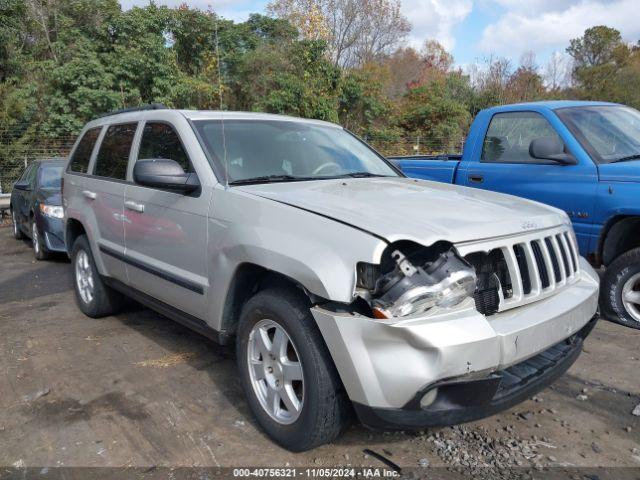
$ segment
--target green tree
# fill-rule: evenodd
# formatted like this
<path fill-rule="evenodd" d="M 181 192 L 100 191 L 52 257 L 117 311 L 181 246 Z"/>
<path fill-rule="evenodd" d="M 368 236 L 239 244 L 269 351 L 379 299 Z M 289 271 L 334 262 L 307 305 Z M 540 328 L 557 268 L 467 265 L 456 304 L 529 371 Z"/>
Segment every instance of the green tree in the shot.
<path fill-rule="evenodd" d="M 596 26 L 586 30 L 583 36 L 572 40 L 566 52 L 574 59 L 573 77 L 581 91 L 583 97 L 597 99 L 608 99 L 612 90 L 611 84 L 617 73 L 625 64 L 629 58 L 630 49 L 622 40 L 620 32 L 616 29 L 604 26 Z"/>

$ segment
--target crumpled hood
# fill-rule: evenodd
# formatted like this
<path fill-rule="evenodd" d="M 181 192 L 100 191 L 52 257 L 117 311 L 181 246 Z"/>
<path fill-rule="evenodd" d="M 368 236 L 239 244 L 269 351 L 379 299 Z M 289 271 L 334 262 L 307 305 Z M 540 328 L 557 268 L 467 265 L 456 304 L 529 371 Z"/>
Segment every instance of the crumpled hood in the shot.
<path fill-rule="evenodd" d="M 374 178 L 296 182 L 264 184 L 235 187 L 249 193 L 303 209 L 346 223 L 392 242 L 399 240 L 412 240 L 427 246 L 442 239 L 455 243 L 490 238 L 557 226 L 567 221 L 566 215 L 558 209 L 508 195 L 434 182 L 399 177 L 395 178 Z"/>
<path fill-rule="evenodd" d="M 600 181 L 623 182 L 633 182 L 637 183 L 640 182 L 640 161 L 630 161 L 628 162 L 624 162 L 605 164 L 598 165 Z"/>

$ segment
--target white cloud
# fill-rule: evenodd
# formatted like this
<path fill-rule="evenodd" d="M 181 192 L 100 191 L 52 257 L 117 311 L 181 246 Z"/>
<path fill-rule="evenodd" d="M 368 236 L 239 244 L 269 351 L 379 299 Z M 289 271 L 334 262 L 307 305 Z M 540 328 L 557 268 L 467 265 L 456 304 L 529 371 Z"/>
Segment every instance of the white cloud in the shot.
<path fill-rule="evenodd" d="M 515 0 L 494 0 L 508 9 L 495 23 L 489 25 L 484 29 L 480 43 L 480 48 L 482 52 L 512 57 L 524 51 L 535 50 L 562 49 L 568 46 L 570 39 L 581 36 L 587 28 L 597 25 L 606 25 L 620 30 L 624 38 L 635 42 L 640 35 L 640 24 L 637 19 L 638 0 L 583 0 L 579 1 L 559 0 L 531 0 L 527 2 L 519 2 Z"/>
<path fill-rule="evenodd" d="M 420 48 L 426 40 L 435 39 L 451 52 L 455 45 L 455 39 L 452 31 L 454 27 L 463 21 L 471 13 L 473 6 L 473 0 L 402 0 L 402 11 L 412 24 L 413 28 L 409 36 L 409 42 L 413 47 Z"/>

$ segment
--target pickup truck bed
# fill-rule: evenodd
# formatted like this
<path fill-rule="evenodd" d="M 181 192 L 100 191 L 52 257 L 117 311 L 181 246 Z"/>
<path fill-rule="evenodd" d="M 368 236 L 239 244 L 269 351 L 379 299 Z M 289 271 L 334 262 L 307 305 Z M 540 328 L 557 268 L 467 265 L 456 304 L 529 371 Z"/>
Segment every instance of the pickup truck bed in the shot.
<path fill-rule="evenodd" d="M 437 155 L 433 156 L 427 155 L 403 156 L 391 157 L 388 158 L 407 175 L 413 177 L 448 183 L 455 183 L 455 177 L 458 166 L 462 159 L 462 155 L 454 154 L 449 154 L 445 155 Z"/>

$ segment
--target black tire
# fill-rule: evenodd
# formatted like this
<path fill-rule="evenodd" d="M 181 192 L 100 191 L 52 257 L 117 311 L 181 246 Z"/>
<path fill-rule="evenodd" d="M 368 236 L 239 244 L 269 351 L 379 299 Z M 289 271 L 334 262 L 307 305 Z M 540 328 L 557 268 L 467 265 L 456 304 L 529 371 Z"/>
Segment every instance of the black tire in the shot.
<path fill-rule="evenodd" d="M 20 240 L 24 239 L 26 237 L 25 236 L 20 227 L 17 223 L 15 213 L 13 209 L 11 209 L 11 213 L 13 226 L 13 235 L 15 239 Z"/>
<path fill-rule="evenodd" d="M 623 300 L 623 289 L 625 285 L 634 276 L 640 274 L 640 248 L 636 248 L 625 253 L 614 260 L 606 269 L 601 286 L 601 296 L 600 300 L 603 317 L 611 321 L 636 329 L 640 329 L 640 321 L 634 318 L 625 306 Z"/>
<path fill-rule="evenodd" d="M 303 293 L 292 289 L 278 287 L 260 291 L 245 304 L 242 310 L 237 332 L 236 345 L 237 359 L 240 377 L 249 405 L 259 424 L 274 441 L 290 451 L 301 452 L 331 441 L 340 436 L 349 424 L 351 417 L 351 407 L 329 352 L 309 310 L 310 306 L 309 301 Z M 248 353 L 250 333 L 255 324 L 264 319 L 270 319 L 284 329 L 294 345 L 301 364 L 304 377 L 304 394 L 302 406 L 299 416 L 293 423 L 285 425 L 274 420 L 263 408 L 253 388 L 249 368 Z"/>
<path fill-rule="evenodd" d="M 121 309 L 124 299 L 123 295 L 109 287 L 105 284 L 96 267 L 89 243 L 86 235 L 80 235 L 74 242 L 71 254 L 71 259 L 74 287 L 76 302 L 81 311 L 86 315 L 93 318 L 99 318 L 111 315 L 116 313 Z M 88 301 L 84 300 L 81 293 L 77 276 L 77 263 L 82 256 L 83 252 L 87 254 L 88 265 L 93 281 L 93 291 L 92 298 Z"/>
<path fill-rule="evenodd" d="M 32 234 L 32 247 L 35 259 L 40 261 L 50 259 L 51 253 L 47 249 L 41 233 L 34 218 L 32 220 L 30 227 Z"/>

